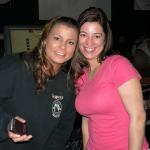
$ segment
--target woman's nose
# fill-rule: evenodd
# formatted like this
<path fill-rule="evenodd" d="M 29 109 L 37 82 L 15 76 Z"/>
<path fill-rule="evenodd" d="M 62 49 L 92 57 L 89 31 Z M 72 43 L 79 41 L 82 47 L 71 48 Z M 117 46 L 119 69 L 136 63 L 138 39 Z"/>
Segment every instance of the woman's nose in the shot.
<path fill-rule="evenodd" d="M 87 37 L 86 41 L 86 45 L 89 46 L 93 45 L 93 41 L 92 37 Z"/>
<path fill-rule="evenodd" d="M 65 49 L 66 47 L 66 42 L 64 41 L 63 40 L 60 44 L 61 49 Z"/>

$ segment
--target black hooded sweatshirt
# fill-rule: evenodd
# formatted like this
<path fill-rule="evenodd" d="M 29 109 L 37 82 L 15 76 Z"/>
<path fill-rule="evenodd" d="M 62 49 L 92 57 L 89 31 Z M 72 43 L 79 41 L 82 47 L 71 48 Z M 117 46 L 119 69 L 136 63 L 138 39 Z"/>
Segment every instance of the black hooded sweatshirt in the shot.
<path fill-rule="evenodd" d="M 45 91 L 41 92 L 40 94 L 36 94 L 35 90 L 36 88 L 36 84 L 34 80 L 32 70 L 31 72 L 21 60 L 19 56 L 11 56 L 4 58 L 0 59 L 0 150 L 65 150 L 65 145 L 72 131 L 75 117 L 75 112 L 74 101 L 75 97 L 73 87 L 68 87 L 67 78 L 67 74 L 61 70 L 53 79 L 49 80 Z M 10 139 L 8 137 L 7 129 L 8 123 L 14 116 L 19 116 L 25 119 L 27 123 L 28 129 L 28 134 L 30 134 L 34 137 L 28 142 L 15 143 Z"/>

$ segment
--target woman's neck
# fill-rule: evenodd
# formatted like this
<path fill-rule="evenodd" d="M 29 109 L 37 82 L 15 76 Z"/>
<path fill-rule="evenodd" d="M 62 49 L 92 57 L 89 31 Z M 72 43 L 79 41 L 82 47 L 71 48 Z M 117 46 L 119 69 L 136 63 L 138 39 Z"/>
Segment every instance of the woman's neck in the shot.
<path fill-rule="evenodd" d="M 101 64 L 97 62 L 95 63 L 90 63 L 89 72 L 88 70 L 88 75 L 89 79 L 92 79 L 94 77 L 98 70 Z"/>

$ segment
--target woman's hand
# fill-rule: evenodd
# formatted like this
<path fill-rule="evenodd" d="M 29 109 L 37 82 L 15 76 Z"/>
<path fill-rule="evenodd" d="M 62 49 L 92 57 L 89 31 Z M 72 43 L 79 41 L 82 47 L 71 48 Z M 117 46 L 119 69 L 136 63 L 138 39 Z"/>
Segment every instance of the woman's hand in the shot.
<path fill-rule="evenodd" d="M 28 141 L 32 139 L 32 135 L 22 134 L 24 135 L 17 133 L 16 133 L 8 129 L 8 135 L 10 139 L 12 139 L 13 142 L 24 142 Z M 16 115 L 15 120 L 17 120 L 22 123 L 25 123 L 27 121 L 22 118 L 18 116 L 17 117 Z"/>
<path fill-rule="evenodd" d="M 32 139 L 32 135 L 22 135 L 16 134 L 10 131 L 8 131 L 8 135 L 10 139 L 12 139 L 13 142 L 24 142 L 28 141 Z"/>

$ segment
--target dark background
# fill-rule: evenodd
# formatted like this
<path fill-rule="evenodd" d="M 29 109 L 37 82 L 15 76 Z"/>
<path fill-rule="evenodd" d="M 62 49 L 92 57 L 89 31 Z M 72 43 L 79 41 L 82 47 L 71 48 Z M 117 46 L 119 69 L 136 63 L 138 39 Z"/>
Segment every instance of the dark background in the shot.
<path fill-rule="evenodd" d="M 135 34 L 141 32 L 149 32 L 150 30 L 150 11 L 135 11 L 133 7 L 133 0 L 112 0 L 112 17 L 111 22 L 113 30 L 116 34 L 128 34 L 132 36 L 132 34 Z M 38 0 L 11 0 L 10 4 L 0 6 L 0 32 L 2 32 L 4 24 L 5 25 L 13 25 L 17 24 L 22 25 L 20 24 L 27 25 L 36 25 L 45 23 L 45 21 L 39 21 L 38 16 Z"/>
<path fill-rule="evenodd" d="M 112 0 L 111 2 L 112 6 L 111 11 L 112 9 L 111 20 L 111 24 L 113 32 L 114 40 L 115 41 L 117 41 L 120 36 L 125 36 L 128 41 L 127 41 L 130 45 L 134 41 L 137 36 L 142 33 L 150 33 L 150 11 L 135 11 L 134 8 L 134 0 Z M 47 22 L 39 20 L 39 15 L 38 0 L 11 0 L 10 2 L 4 5 L 0 5 L 0 33 L 3 33 L 3 27 L 6 25 L 38 25 L 42 26 Z M 0 42 L 0 46 L 2 50 L 3 48 L 3 42 L 1 37 Z"/>
<path fill-rule="evenodd" d="M 117 34 L 124 34 L 128 36 L 129 37 L 133 37 L 133 38 L 138 34 L 142 33 L 146 33 L 150 32 L 150 11 L 135 11 L 133 6 L 134 4 L 133 0 L 119 0 L 121 1 L 112 0 L 112 25 L 113 31 Z"/>
<path fill-rule="evenodd" d="M 38 18 L 38 0 L 10 0 L 12 1 L 8 3 L 10 4 L 4 5 L 0 5 L 0 32 L 4 31 L 3 30 L 3 26 L 6 25 L 32 25 L 37 24 L 39 23 Z"/>

